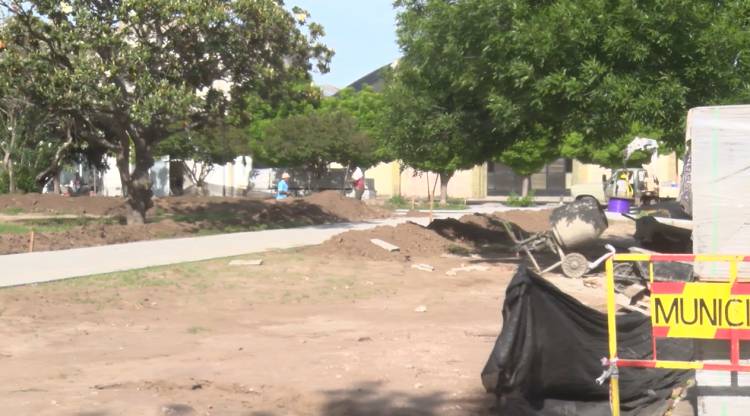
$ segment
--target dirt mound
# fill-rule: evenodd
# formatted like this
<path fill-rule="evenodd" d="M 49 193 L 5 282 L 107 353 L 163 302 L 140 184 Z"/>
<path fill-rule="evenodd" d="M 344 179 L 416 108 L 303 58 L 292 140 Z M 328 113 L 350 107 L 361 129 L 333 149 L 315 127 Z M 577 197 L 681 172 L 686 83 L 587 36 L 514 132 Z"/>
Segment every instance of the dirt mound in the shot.
<path fill-rule="evenodd" d="M 435 256 L 444 253 L 452 242 L 433 231 L 415 223 L 408 222 L 397 226 L 383 226 L 368 230 L 350 231 L 333 237 L 321 245 L 309 248 L 309 252 L 329 255 L 334 254 L 350 257 L 362 257 L 374 260 L 391 260 L 408 261 L 411 257 Z M 389 252 L 371 243 L 370 239 L 379 239 L 398 246 L 400 250 L 396 252 Z"/>
<path fill-rule="evenodd" d="M 453 241 L 470 244 L 476 246 L 487 244 L 507 243 L 509 238 L 501 223 L 497 220 L 487 216 L 478 214 L 466 215 L 459 220 L 451 218 L 435 220 L 427 227 L 443 237 Z"/>
<path fill-rule="evenodd" d="M 339 218 L 343 218 L 349 221 L 360 221 L 366 219 L 390 217 L 391 213 L 387 210 L 378 207 L 370 206 L 361 201 L 351 198 L 346 197 L 337 191 L 322 191 L 301 199 L 304 202 L 318 207 L 324 211 Z"/>
<path fill-rule="evenodd" d="M 491 217 L 513 223 L 528 233 L 535 233 L 550 230 L 550 225 L 549 220 L 552 209 L 546 209 L 544 210 L 514 210 L 494 213 Z"/>
<path fill-rule="evenodd" d="M 121 215 L 125 212 L 124 199 L 113 197 L 91 197 L 87 196 L 75 197 L 67 197 L 51 194 L 42 194 L 31 193 L 27 194 L 12 194 L 0 195 L 0 213 L 52 213 L 81 215 L 85 214 L 94 215 Z"/>
<path fill-rule="evenodd" d="M 183 237 L 203 233 L 220 233 L 285 228 L 388 217 L 392 213 L 384 209 L 369 206 L 360 201 L 345 197 L 336 192 L 324 192 L 305 198 L 297 198 L 281 201 L 266 201 L 258 199 L 191 196 L 158 198 L 154 200 L 155 207 L 147 213 L 148 223 L 142 226 L 127 226 L 109 222 L 80 225 L 59 231 L 51 230 L 38 231 L 35 235 L 35 251 L 57 250 L 164 238 Z M 0 196 L 0 213 L 13 214 L 27 213 L 112 215 L 119 216 L 124 213 L 124 202 L 123 198 L 103 197 L 64 197 L 52 195 L 29 194 Z M 18 234 L 2 233 L 0 237 L 0 254 L 18 253 L 28 251 L 29 237 L 27 233 Z"/>

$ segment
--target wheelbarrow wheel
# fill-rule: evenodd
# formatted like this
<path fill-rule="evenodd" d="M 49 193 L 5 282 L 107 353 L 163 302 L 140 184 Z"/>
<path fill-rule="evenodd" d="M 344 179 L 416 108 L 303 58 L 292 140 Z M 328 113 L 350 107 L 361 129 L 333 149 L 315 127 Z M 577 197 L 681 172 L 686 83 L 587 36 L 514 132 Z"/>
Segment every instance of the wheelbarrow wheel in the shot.
<path fill-rule="evenodd" d="M 569 253 L 564 256 L 561 267 L 564 275 L 570 278 L 581 278 L 588 270 L 588 261 L 585 256 L 579 253 Z"/>

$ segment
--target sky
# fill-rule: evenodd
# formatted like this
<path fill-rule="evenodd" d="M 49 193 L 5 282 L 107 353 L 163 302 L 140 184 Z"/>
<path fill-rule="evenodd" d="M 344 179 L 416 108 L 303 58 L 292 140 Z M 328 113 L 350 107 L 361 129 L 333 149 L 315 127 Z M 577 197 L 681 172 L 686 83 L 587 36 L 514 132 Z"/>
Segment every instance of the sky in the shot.
<path fill-rule="evenodd" d="M 392 6 L 392 0 L 285 0 L 287 7 L 299 6 L 310 13 L 310 20 L 322 24 L 327 34 L 322 41 L 336 52 L 332 60 L 329 74 L 320 74 L 316 68 L 312 74 L 317 85 L 331 85 L 342 88 L 380 67 L 392 62 L 400 56 L 395 33 L 395 12 Z"/>

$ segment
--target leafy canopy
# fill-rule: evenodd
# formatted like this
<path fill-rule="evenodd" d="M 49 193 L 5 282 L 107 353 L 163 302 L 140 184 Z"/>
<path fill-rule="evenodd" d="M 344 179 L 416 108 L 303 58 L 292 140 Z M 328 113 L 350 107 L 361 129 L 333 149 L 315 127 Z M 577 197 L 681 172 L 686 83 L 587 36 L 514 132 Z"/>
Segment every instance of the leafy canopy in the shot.
<path fill-rule="evenodd" d="M 739 103 L 748 99 L 750 42 L 750 3 L 743 1 L 679 0 L 635 1 L 584 0 L 537 1 L 533 0 L 400 0 L 399 39 L 405 54 L 404 63 L 419 75 L 418 90 L 432 91 L 441 110 L 453 115 L 472 114 L 468 122 L 477 145 L 492 150 L 491 154 L 525 172 L 559 155 L 610 165 L 621 159 L 625 144 L 637 135 L 660 139 L 667 147 L 678 148 L 683 141 L 686 109 L 702 105 Z"/>
<path fill-rule="evenodd" d="M 284 9 L 282 2 L 273 0 L 118 0 L 104 2 L 89 0 L 54 1 L 50 0 L 0 0 L 0 7 L 13 17 L 5 22 L 11 35 L 4 43 L 20 46 L 24 53 L 15 53 L 13 47 L 2 53 L 12 55 L 2 61 L 17 76 L 14 81 L 33 102 L 48 111 L 63 114 L 90 128 L 79 138 L 104 147 L 117 155 L 120 172 L 130 205 L 138 214 L 142 222 L 151 197 L 148 169 L 153 165 L 153 146 L 178 132 L 203 126 L 220 125 L 224 117 L 247 118 L 246 111 L 266 104 L 274 106 L 308 91 L 297 87 L 310 80 L 309 70 L 315 62 L 321 71 L 326 71 L 332 52 L 318 41 L 323 32 L 321 25 L 307 22 L 307 12 L 295 8 L 294 14 Z M 132 172 L 127 165 L 132 147 L 134 154 Z"/>

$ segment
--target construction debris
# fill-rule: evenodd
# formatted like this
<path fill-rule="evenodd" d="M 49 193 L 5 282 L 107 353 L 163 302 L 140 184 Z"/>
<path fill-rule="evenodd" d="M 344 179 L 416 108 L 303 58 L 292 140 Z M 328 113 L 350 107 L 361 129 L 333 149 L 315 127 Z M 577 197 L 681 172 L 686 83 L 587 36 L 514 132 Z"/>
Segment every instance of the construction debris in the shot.
<path fill-rule="evenodd" d="M 420 263 L 418 264 L 413 264 L 411 267 L 415 269 L 423 271 L 430 272 L 434 271 L 434 267 L 428 264 Z"/>
<path fill-rule="evenodd" d="M 478 265 L 464 266 L 463 263 L 461 267 L 454 268 L 446 272 L 446 275 L 451 276 L 456 276 L 458 272 L 484 271 L 488 271 L 489 267 L 481 265 Z"/>
<path fill-rule="evenodd" d="M 379 239 L 370 239 L 370 242 L 375 245 L 386 250 L 387 251 L 392 252 L 399 251 L 399 247 Z"/>
<path fill-rule="evenodd" d="M 229 262 L 230 267 L 231 266 L 258 266 L 263 264 L 263 260 L 261 259 L 243 260 L 237 259 Z"/>

